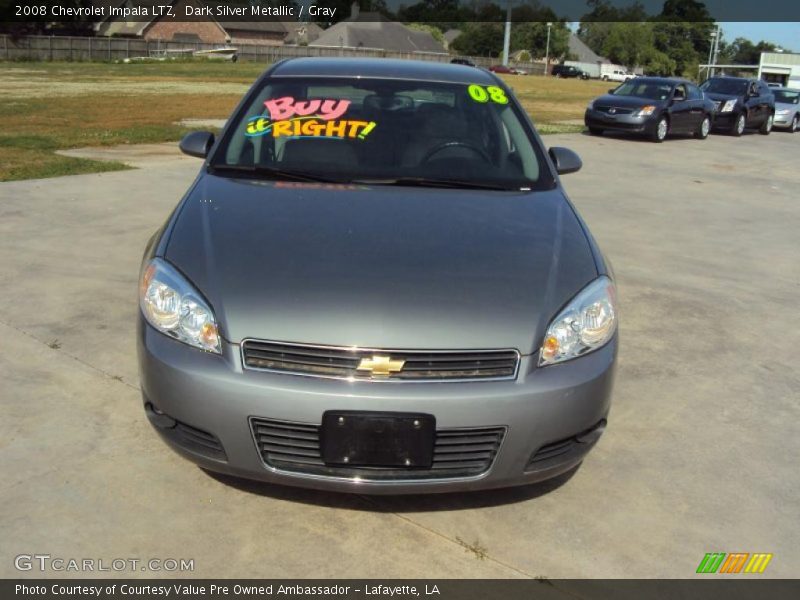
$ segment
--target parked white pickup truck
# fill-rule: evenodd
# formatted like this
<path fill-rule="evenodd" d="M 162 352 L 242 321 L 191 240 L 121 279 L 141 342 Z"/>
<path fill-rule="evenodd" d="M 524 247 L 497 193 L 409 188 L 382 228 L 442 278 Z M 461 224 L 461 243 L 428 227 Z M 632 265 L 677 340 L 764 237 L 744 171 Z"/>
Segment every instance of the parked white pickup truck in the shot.
<path fill-rule="evenodd" d="M 609 71 L 603 72 L 601 76 L 602 80 L 607 81 L 624 82 L 635 77 L 635 75 L 631 73 L 627 72 L 623 70 L 614 69 Z"/>

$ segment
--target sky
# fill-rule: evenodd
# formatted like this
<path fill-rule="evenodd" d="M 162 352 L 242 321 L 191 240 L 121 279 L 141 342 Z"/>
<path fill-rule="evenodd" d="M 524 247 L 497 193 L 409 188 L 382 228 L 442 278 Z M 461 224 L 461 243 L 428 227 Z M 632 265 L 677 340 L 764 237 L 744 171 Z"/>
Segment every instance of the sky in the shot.
<path fill-rule="evenodd" d="M 723 31 L 723 39 L 729 43 L 738 37 L 745 37 L 756 43 L 763 40 L 768 41 L 795 52 L 800 52 L 800 22 L 722 22 L 721 26 Z"/>

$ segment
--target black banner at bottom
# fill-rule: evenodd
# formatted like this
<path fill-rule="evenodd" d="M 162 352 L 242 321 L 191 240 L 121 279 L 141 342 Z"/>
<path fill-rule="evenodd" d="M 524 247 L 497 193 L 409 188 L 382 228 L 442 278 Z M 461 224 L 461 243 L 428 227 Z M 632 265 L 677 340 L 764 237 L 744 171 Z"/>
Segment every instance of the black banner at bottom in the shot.
<path fill-rule="evenodd" d="M 105 600 L 194 599 L 217 600 L 260 599 L 300 600 L 304 599 L 369 600 L 424 598 L 431 600 L 531 600 L 656 599 L 762 599 L 776 600 L 800 598 L 800 580 L 740 579 L 727 578 L 687 580 L 561 580 L 539 579 L 517 580 L 351 580 L 193 580 L 187 579 L 163 580 L 81 579 L 58 580 L 50 579 L 0 580 L 0 599 L 17 598 L 65 600 L 92 598 Z"/>

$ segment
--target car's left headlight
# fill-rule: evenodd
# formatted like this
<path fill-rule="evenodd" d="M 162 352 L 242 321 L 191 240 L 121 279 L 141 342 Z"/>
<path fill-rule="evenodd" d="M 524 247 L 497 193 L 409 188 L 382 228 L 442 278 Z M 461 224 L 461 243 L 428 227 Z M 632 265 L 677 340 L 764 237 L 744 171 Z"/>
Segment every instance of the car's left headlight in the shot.
<path fill-rule="evenodd" d="M 657 107 L 652 105 L 647 105 L 638 110 L 635 114 L 635 116 L 648 116 L 652 114 L 656 111 Z"/>
<path fill-rule="evenodd" d="M 219 334 L 213 311 L 194 287 L 177 270 L 164 260 L 155 257 L 142 271 L 139 290 L 139 297 L 141 310 L 148 323 L 161 332 L 194 347 L 214 353 L 221 353 Z"/>
<path fill-rule="evenodd" d="M 602 347 L 613 337 L 617 326 L 616 291 L 613 283 L 607 276 L 602 276 L 592 282 L 576 295 L 548 326 L 540 352 L 539 366 L 544 366 L 569 360 L 586 354 Z"/>
<path fill-rule="evenodd" d="M 788 115 L 791 111 L 788 109 L 784 109 L 776 111 L 776 115 L 783 116 Z"/>
<path fill-rule="evenodd" d="M 733 111 L 737 103 L 737 99 L 730 99 L 732 100 L 727 100 L 722 106 L 720 112 L 724 113 Z"/>

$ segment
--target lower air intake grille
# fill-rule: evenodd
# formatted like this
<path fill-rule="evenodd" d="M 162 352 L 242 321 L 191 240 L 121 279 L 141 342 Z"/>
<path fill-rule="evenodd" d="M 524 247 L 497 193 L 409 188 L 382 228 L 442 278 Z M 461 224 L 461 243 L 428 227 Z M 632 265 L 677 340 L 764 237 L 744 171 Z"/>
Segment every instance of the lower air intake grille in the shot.
<path fill-rule="evenodd" d="M 513 379 L 516 375 L 520 354 L 515 350 L 430 351 L 383 350 L 302 345 L 278 342 L 246 340 L 241 343 L 244 368 L 310 376 L 373 381 L 445 381 Z"/>
<path fill-rule="evenodd" d="M 224 460 L 226 459 L 226 455 L 222 446 L 218 439 L 212 434 L 185 424 L 178 421 L 173 429 L 176 442 L 189 449 L 197 453 Z"/>
<path fill-rule="evenodd" d="M 318 425 L 314 425 L 253 418 L 251 424 L 253 433 L 261 458 L 268 466 L 285 471 L 334 477 L 354 478 L 358 477 L 364 480 L 413 480 L 476 476 L 486 472 L 490 469 L 502 442 L 505 432 L 505 427 L 495 427 L 460 429 L 439 429 L 436 433 L 433 463 L 431 469 L 394 469 L 367 467 L 330 467 L 325 465 L 321 457 Z"/>

